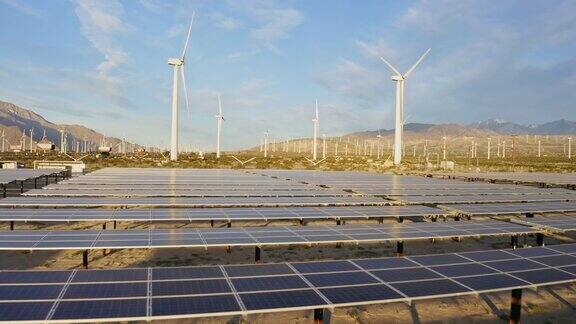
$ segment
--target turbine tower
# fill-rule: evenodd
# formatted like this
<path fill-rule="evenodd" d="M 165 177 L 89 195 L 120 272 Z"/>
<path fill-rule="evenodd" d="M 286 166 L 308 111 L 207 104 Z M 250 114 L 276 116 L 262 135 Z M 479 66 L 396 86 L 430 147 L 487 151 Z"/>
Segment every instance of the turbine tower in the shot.
<path fill-rule="evenodd" d="M 391 78 L 396 84 L 396 107 L 395 126 L 394 149 L 394 165 L 401 165 L 402 153 L 402 146 L 403 126 L 404 118 L 403 120 L 404 104 L 404 82 L 407 78 L 421 62 L 431 49 L 429 48 L 407 72 L 403 74 L 398 71 L 398 70 L 382 57 L 380 58 L 390 69 L 394 74 Z"/>
<path fill-rule="evenodd" d="M 221 135 L 222 123 L 224 120 L 224 118 L 222 110 L 221 97 L 219 93 L 218 96 L 218 112 L 216 116 L 215 116 L 217 120 L 217 138 L 216 153 L 216 157 L 220 159 L 220 147 Z"/>
<path fill-rule="evenodd" d="M 191 31 L 195 16 L 195 12 L 194 10 L 191 20 L 189 28 L 181 58 L 168 58 L 168 65 L 173 65 L 173 79 L 172 102 L 172 112 L 171 135 L 170 160 L 175 162 L 178 158 L 178 78 L 179 78 L 178 74 L 179 70 L 182 78 L 182 80 L 186 107 L 189 114 L 189 106 L 185 73 L 183 68 L 185 63 L 185 58 L 190 37 Z"/>
<path fill-rule="evenodd" d="M 317 158 L 317 139 L 319 131 L 319 116 L 318 105 L 318 101 L 316 98 L 315 105 L 315 114 L 312 120 L 313 122 L 313 160 L 314 162 Z"/>

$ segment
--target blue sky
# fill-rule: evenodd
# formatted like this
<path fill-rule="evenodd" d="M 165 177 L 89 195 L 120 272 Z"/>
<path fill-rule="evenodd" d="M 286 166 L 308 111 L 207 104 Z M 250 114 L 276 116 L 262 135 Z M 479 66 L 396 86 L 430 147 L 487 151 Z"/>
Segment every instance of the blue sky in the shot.
<path fill-rule="evenodd" d="M 491 1 L 442 0 L 432 1 L 286 1 L 234 0 L 226 1 L 98 0 L 86 1 L 0 0 L 0 100 L 9 101 L 34 110 L 54 122 L 83 124 L 112 136 L 123 137 L 145 144 L 167 144 L 169 139 L 171 84 L 171 70 L 165 60 L 180 55 L 191 12 L 197 10 L 186 67 L 191 106 L 190 117 L 181 103 L 181 144 L 208 150 L 215 148 L 217 93 L 221 93 L 224 109 L 223 148 L 230 149 L 255 145 L 266 129 L 275 138 L 304 137 L 311 135 L 314 98 L 320 101 L 321 132 L 331 136 L 355 131 L 389 128 L 393 125 L 394 86 L 387 68 L 377 57 L 383 55 L 401 70 L 407 70 L 427 47 L 433 50 L 407 81 L 405 111 L 409 122 L 453 122 L 468 123 L 494 117 L 522 123 L 537 123 L 563 118 L 576 120 L 576 2 L 545 0 Z"/>

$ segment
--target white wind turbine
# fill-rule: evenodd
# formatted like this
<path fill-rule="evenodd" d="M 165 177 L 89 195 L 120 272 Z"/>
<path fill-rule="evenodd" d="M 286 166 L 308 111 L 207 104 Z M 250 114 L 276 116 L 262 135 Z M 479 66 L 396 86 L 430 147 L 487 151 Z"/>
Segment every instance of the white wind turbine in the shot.
<path fill-rule="evenodd" d="M 382 57 L 379 58 L 391 69 L 391 71 L 396 74 L 392 76 L 391 79 L 396 82 L 396 106 L 395 127 L 394 150 L 394 165 L 400 165 L 402 157 L 402 140 L 403 132 L 404 90 L 404 82 L 407 78 L 421 62 L 431 49 L 429 48 L 407 72 L 403 74 L 398 71 L 398 70 Z"/>
<path fill-rule="evenodd" d="M 317 139 L 319 131 L 319 116 L 318 105 L 318 101 L 316 98 L 315 105 L 315 114 L 312 120 L 313 122 L 313 161 L 316 161 L 317 157 Z"/>
<path fill-rule="evenodd" d="M 218 112 L 216 116 L 215 116 L 217 120 L 217 138 L 216 153 L 216 157 L 220 159 L 220 146 L 221 136 L 222 122 L 225 120 L 223 114 L 222 108 L 221 97 L 219 93 L 218 96 Z"/>
<path fill-rule="evenodd" d="M 178 158 L 178 77 L 179 79 L 178 72 L 179 70 L 182 78 L 182 80 L 186 107 L 189 113 L 189 106 L 185 73 L 183 67 L 185 63 L 185 58 L 190 37 L 191 31 L 195 16 L 195 12 L 194 10 L 191 20 L 189 28 L 181 58 L 168 58 L 168 64 L 173 66 L 173 79 L 172 102 L 172 112 L 171 135 L 170 160 L 175 162 Z"/>

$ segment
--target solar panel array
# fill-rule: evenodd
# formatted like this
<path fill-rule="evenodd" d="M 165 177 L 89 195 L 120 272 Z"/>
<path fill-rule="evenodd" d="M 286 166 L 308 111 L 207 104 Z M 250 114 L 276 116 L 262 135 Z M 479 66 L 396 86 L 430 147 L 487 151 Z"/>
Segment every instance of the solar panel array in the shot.
<path fill-rule="evenodd" d="M 110 189 L 74 189 L 62 188 L 49 190 L 39 189 L 34 189 L 24 193 L 23 196 L 38 197 L 324 197 L 347 196 L 354 196 L 355 194 L 339 190 L 320 189 L 314 190 L 256 190 L 252 189 L 248 190 L 211 190 L 207 191 L 199 190 L 173 189 L 144 189 L 134 188 L 126 190 Z"/>
<path fill-rule="evenodd" d="M 29 179 L 38 178 L 43 176 L 52 175 L 56 173 L 59 173 L 63 170 L 57 169 L 0 169 L 0 184 L 6 185 L 7 184 L 16 181 L 24 181 Z"/>
<path fill-rule="evenodd" d="M 205 207 L 259 206 L 327 206 L 331 205 L 335 206 L 354 205 L 380 205 L 391 204 L 393 203 L 378 197 L 363 196 L 329 197 L 134 197 L 124 198 L 98 197 L 31 197 L 21 196 L 19 197 L 10 197 L 0 200 L 0 207 L 113 207 L 190 207 L 194 208 Z"/>
<path fill-rule="evenodd" d="M 73 208 L 59 209 L 29 209 L 25 208 L 13 209 L 0 209 L 0 221 L 43 221 L 58 222 L 81 221 L 176 221 L 200 221 L 223 220 L 227 221 L 240 220 L 256 220 L 267 221 L 271 220 L 310 219 L 361 219 L 418 216 L 445 216 L 449 213 L 440 209 L 430 207 L 413 205 L 414 206 L 356 206 L 334 207 L 281 207 L 267 208 L 263 207 L 253 208 L 248 207 L 236 208 L 195 208 L 187 209 L 179 208 L 173 209 L 169 208 L 107 209 L 77 209 Z"/>
<path fill-rule="evenodd" d="M 506 215 L 515 214 L 538 213 L 569 212 L 576 212 L 576 201 L 558 201 L 556 202 L 538 202 L 516 203 L 495 203 L 473 204 L 457 204 L 442 206 L 437 206 L 444 209 L 471 216 L 478 215 Z"/>
<path fill-rule="evenodd" d="M 392 258 L 383 258 L 270 264 L 104 270 L 23 271 L 0 271 L 0 312 L 2 322 L 33 321 L 119 321 L 201 317 L 223 315 L 240 315 L 301 309 L 313 309 L 395 302 L 408 302 L 421 299 L 467 295 L 564 283 L 576 282 L 576 243 L 566 245 L 510 250 L 497 250 Z"/>
<path fill-rule="evenodd" d="M 576 201 L 576 192 L 574 193 L 561 193 L 539 194 L 528 194 L 524 195 L 518 194 L 482 195 L 441 196 L 405 196 L 395 197 L 392 199 L 405 204 L 452 204 L 465 203 L 516 202 L 544 202 L 548 201 L 552 202 L 559 201 Z"/>
<path fill-rule="evenodd" d="M 496 181 L 498 180 L 503 181 L 508 181 L 524 183 L 540 183 L 552 185 L 576 185 L 576 173 L 556 173 L 534 172 L 491 172 L 481 173 L 475 172 L 477 173 L 456 173 L 450 175 L 462 178 L 472 178 Z"/>
<path fill-rule="evenodd" d="M 528 218 L 523 218 L 520 220 L 512 220 L 515 222 L 522 224 L 528 225 L 537 228 L 545 229 L 554 232 L 563 232 L 576 231 L 576 218 L 569 216 L 561 216 L 557 215 L 555 216 L 536 217 Z"/>
<path fill-rule="evenodd" d="M 0 250 L 65 250 L 148 248 L 208 247 L 225 246 L 252 246 L 331 243 L 369 243 L 429 239 L 433 238 L 437 239 L 457 237 L 470 237 L 529 234 L 538 232 L 538 230 L 522 225 L 498 221 L 468 221 L 466 222 L 420 222 L 400 224 L 381 224 L 338 226 L 289 227 L 285 226 L 273 227 L 251 227 L 212 229 L 159 229 L 137 230 L 85 230 L 79 231 L 61 230 L 5 231 L 0 233 Z"/>

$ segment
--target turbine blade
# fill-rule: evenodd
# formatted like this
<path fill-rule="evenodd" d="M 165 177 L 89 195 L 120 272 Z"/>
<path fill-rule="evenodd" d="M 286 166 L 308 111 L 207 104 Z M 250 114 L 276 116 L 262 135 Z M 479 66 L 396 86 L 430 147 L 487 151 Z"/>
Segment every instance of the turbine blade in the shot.
<path fill-rule="evenodd" d="M 431 48 L 428 48 L 426 51 L 418 60 L 404 75 L 404 78 L 407 78 L 420 63 L 429 52 L 430 52 Z"/>
<path fill-rule="evenodd" d="M 379 58 L 393 71 L 391 72 L 393 72 L 397 74 L 397 75 L 401 75 L 401 73 L 385 59 L 382 57 Z"/>
<path fill-rule="evenodd" d="M 218 106 L 219 110 L 218 111 L 219 115 L 223 118 L 222 108 L 221 97 L 219 93 L 218 96 Z"/>
<path fill-rule="evenodd" d="M 192 28 L 194 21 L 196 12 L 194 10 L 193 12 L 187 36 L 182 54 L 181 59 L 184 60 L 185 60 L 185 58 L 187 50 L 190 37 Z"/>
<path fill-rule="evenodd" d="M 188 99 L 187 85 L 185 77 L 184 66 L 180 66 L 180 70 L 182 79 L 184 93 L 186 108 L 187 109 L 188 117 L 190 118 L 189 100 Z"/>

